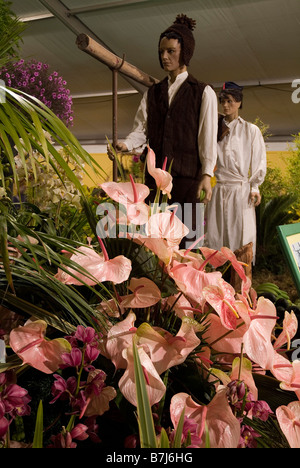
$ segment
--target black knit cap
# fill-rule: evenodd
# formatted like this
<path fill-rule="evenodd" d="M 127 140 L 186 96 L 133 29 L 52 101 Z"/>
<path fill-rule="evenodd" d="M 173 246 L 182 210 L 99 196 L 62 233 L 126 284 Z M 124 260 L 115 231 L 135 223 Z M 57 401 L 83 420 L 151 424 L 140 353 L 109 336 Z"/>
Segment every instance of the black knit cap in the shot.
<path fill-rule="evenodd" d="M 182 51 L 182 58 L 185 65 L 188 66 L 191 59 L 193 55 L 195 47 L 195 40 L 192 32 L 195 28 L 197 22 L 183 14 L 179 14 L 176 18 L 173 24 L 161 34 L 159 41 L 159 45 L 162 38 L 166 36 L 170 33 L 174 33 L 180 36 L 182 40 L 182 45 L 181 43 Z M 159 53 L 159 60 L 162 68 L 163 68 L 160 55 Z"/>

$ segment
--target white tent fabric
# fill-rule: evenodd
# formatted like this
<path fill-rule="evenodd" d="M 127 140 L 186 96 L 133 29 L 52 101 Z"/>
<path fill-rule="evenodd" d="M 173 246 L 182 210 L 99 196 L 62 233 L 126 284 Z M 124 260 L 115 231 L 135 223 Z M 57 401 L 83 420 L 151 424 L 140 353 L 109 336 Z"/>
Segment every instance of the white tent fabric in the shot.
<path fill-rule="evenodd" d="M 112 72 L 108 67 L 78 49 L 75 42 L 77 34 L 88 28 L 116 54 L 145 72 L 159 79 L 165 76 L 159 65 L 157 49 L 159 36 L 174 20 L 178 13 L 184 13 L 197 21 L 195 32 L 196 48 L 189 71 L 200 80 L 213 84 L 217 93 L 224 81 L 234 81 L 244 86 L 244 106 L 241 116 L 247 120 L 254 121 L 257 116 L 270 127 L 271 141 L 286 142 L 300 131 L 300 105 L 296 98 L 300 98 L 300 0 L 294 0 L 120 0 L 34 0 L 13 0 L 11 8 L 22 19 L 29 23 L 23 37 L 22 58 L 34 58 L 48 63 L 53 70 L 57 70 L 67 81 L 73 97 L 74 109 L 74 134 L 84 143 L 105 143 L 112 134 Z M 121 140 L 131 129 L 134 116 L 141 98 L 141 92 L 119 74 L 118 85 L 118 135 Z M 68 12 L 64 22 L 52 12 L 58 5 Z M 82 30 L 73 31 L 67 22 L 72 19 L 80 20 Z"/>

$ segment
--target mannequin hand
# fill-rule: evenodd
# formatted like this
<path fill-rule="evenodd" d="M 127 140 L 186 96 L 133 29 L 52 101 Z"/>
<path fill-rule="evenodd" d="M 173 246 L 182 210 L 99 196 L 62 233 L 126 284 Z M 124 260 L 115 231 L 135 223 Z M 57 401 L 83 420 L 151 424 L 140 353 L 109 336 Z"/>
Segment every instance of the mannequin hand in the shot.
<path fill-rule="evenodd" d="M 249 200 L 250 204 L 252 204 L 256 207 L 257 205 L 258 207 L 261 202 L 261 197 L 260 193 L 256 192 L 252 192 L 254 193 L 250 193 Z"/>
<path fill-rule="evenodd" d="M 203 175 L 200 181 L 198 188 L 198 193 L 197 197 L 200 198 L 201 198 L 201 191 L 203 190 L 205 193 L 205 198 L 202 200 L 201 201 L 205 204 L 206 204 L 211 200 L 212 192 L 211 182 L 211 178 L 210 176 L 205 174 L 206 175 Z"/>
<path fill-rule="evenodd" d="M 128 150 L 128 149 L 125 143 L 118 142 L 116 145 L 115 151 L 118 152 L 127 152 Z M 114 155 L 111 149 L 110 145 L 108 145 L 107 148 L 107 153 L 110 158 L 110 159 L 114 159 Z"/>

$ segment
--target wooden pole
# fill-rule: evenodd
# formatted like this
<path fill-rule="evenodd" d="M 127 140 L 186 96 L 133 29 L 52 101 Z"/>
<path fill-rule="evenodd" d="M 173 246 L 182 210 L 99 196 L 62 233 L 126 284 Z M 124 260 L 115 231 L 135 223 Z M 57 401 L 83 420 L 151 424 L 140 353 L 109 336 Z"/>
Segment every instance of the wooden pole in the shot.
<path fill-rule="evenodd" d="M 118 108 L 117 103 L 118 95 L 117 97 L 118 87 L 118 71 L 115 69 L 112 70 L 113 84 L 113 137 L 113 147 L 116 151 L 117 140 L 118 142 L 117 133 L 117 112 Z M 117 183 L 118 175 L 118 167 L 117 162 L 114 157 L 113 164 L 113 181 Z"/>
<path fill-rule="evenodd" d="M 113 70 L 116 69 L 122 74 L 123 74 L 148 87 L 159 81 L 153 77 L 143 72 L 136 67 L 125 61 L 121 58 L 109 51 L 108 50 L 86 34 L 81 34 L 77 36 L 76 43 L 79 49 L 87 53 L 98 60 L 106 65 Z"/>

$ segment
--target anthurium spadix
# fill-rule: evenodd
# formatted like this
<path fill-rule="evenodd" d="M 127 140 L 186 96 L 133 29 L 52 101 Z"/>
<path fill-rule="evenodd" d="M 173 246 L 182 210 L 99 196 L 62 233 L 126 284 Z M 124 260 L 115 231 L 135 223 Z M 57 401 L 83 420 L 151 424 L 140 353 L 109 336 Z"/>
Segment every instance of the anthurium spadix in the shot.
<path fill-rule="evenodd" d="M 237 324 L 237 320 L 239 316 L 235 308 L 235 291 L 232 286 L 221 278 L 215 285 L 210 285 L 204 288 L 203 295 L 205 299 L 214 309 L 218 314 L 224 327 L 228 329 L 232 330 L 236 329 Z"/>
<path fill-rule="evenodd" d="M 22 360 L 23 364 L 27 364 L 47 374 L 50 374 L 56 371 L 62 363 L 62 354 L 71 351 L 71 345 L 67 340 L 60 338 L 48 341 L 45 337 L 47 325 L 43 320 L 39 320 L 35 321 L 27 321 L 24 326 L 17 327 L 10 332 L 10 345 L 13 350 Z"/>

